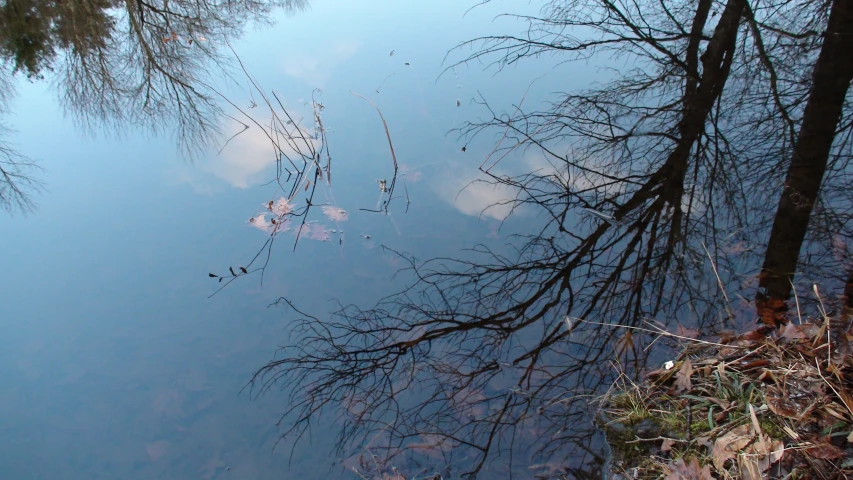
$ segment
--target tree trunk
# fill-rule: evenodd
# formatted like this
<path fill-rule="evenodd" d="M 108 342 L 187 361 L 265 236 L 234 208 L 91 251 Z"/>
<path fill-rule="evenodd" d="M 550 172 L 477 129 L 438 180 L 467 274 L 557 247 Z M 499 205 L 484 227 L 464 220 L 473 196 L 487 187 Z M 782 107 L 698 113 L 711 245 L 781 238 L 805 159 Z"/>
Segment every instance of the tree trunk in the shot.
<path fill-rule="evenodd" d="M 811 213 L 818 197 L 847 91 L 853 76 L 853 0 L 833 0 L 823 44 L 813 72 L 813 83 L 803 115 L 802 125 L 796 142 L 773 224 L 759 280 L 759 293 L 755 299 L 761 322 L 776 325 L 786 322 L 784 317 L 791 294 L 792 284 L 800 253 L 809 225 Z"/>

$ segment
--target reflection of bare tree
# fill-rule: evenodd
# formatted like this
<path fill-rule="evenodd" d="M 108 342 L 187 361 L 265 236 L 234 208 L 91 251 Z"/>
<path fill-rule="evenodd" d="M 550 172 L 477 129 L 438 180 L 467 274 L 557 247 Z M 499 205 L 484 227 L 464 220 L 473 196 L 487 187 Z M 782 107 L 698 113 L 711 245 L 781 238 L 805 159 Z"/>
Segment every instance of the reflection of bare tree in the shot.
<path fill-rule="evenodd" d="M 174 1 L 156 0 L 82 0 L 60 1 L 8 0 L 0 9 L 0 52 L 6 61 L 4 66 L 33 78 L 49 77 L 55 84 L 63 106 L 87 127 L 102 125 L 110 133 L 126 125 L 143 126 L 154 131 L 174 131 L 179 144 L 190 154 L 215 138 L 220 111 L 212 92 L 200 81 L 211 71 L 228 72 L 229 58 L 223 48 L 241 34 L 246 22 L 267 22 L 274 8 L 298 9 L 307 4 L 305 0 Z"/>
<path fill-rule="evenodd" d="M 0 122 L 0 208 L 10 211 L 30 211 L 33 207 L 31 194 L 40 188 L 39 182 L 35 179 L 34 174 L 38 169 L 37 165 L 13 148 L 7 141 L 11 131 L 6 125 Z M 0 115 L 4 114 L 12 93 L 9 89 L 9 73 L 0 69 Z"/>
<path fill-rule="evenodd" d="M 340 445 L 382 446 L 389 457 L 427 450 L 475 476 L 490 468 L 509 468 L 520 447 L 543 461 L 561 461 L 590 446 L 591 433 L 579 395 L 599 391 L 613 379 L 612 353 L 633 351 L 629 372 L 636 372 L 647 361 L 641 339 L 608 326 L 637 327 L 647 321 L 691 317 L 708 329 L 716 318 L 729 319 L 737 314 L 724 293 L 744 270 L 735 263 L 744 258 L 753 264 L 763 248 L 755 237 L 766 232 L 773 207 L 765 198 L 778 196 L 784 166 L 801 126 L 811 82 L 802 73 L 813 65 L 821 48 L 816 31 L 825 30 L 829 5 L 811 1 L 758 3 L 745 0 L 653 2 L 615 2 L 608 0 L 556 0 L 548 3 L 541 17 L 528 17 L 527 37 L 489 37 L 469 44 L 479 48 L 468 60 L 497 55 L 499 66 L 533 55 L 556 52 L 576 60 L 600 53 L 612 53 L 624 67 L 604 86 L 564 95 L 546 111 L 491 112 L 490 118 L 462 129 L 467 136 L 497 130 L 503 135 L 493 153 L 481 166 L 488 182 L 506 185 L 518 192 L 510 207 L 527 206 L 545 218 L 540 229 L 515 241 L 516 253 L 506 256 L 478 247 L 468 260 L 437 259 L 422 263 L 408 258 L 413 284 L 369 309 L 351 305 L 323 318 L 301 313 L 289 299 L 281 299 L 301 316 L 279 356 L 257 372 L 253 384 L 262 391 L 278 386 L 287 391 L 290 407 L 284 434 L 300 438 L 323 411 L 339 411 Z M 514 176 L 498 173 L 498 164 L 512 153 L 528 149 L 544 155 L 551 168 Z M 845 220 L 844 204 L 833 203 L 821 217 Z"/>
<path fill-rule="evenodd" d="M 31 194 L 40 189 L 40 183 L 35 179 L 34 174 L 39 168 L 36 164 L 2 141 L 4 137 L 8 135 L 8 128 L 0 123 L 0 207 L 10 211 L 16 211 L 29 212 L 33 207 Z"/>
<path fill-rule="evenodd" d="M 299 438 L 324 409 L 332 408 L 341 424 L 339 443 L 343 451 L 357 445 L 416 466 L 416 460 L 436 468 L 445 464 L 473 475 L 484 469 L 520 468 L 507 460 L 513 454 L 529 456 L 520 462 L 523 469 L 531 458 L 560 472 L 600 467 L 603 459 L 595 445 L 595 432 L 586 407 L 587 395 L 600 390 L 612 381 L 613 344 L 620 340 L 622 331 L 568 321 L 555 313 L 572 302 L 566 298 L 539 301 L 537 305 L 517 305 L 513 297 L 531 293 L 549 270 L 547 262 L 510 265 L 499 263 L 500 257 L 492 256 L 497 262 L 489 265 L 434 261 L 424 265 L 410 264 L 419 281 L 411 288 L 366 311 L 350 305 L 326 320 L 305 314 L 292 330 L 293 347 L 283 348 L 279 357 L 257 373 L 255 380 L 262 390 L 276 385 L 289 393 L 289 409 L 297 421 L 283 432 Z M 631 341 L 633 367 L 642 367 L 645 360 L 640 339 Z"/>
<path fill-rule="evenodd" d="M 779 323 L 778 313 L 786 310 L 786 303 L 791 297 L 794 275 L 811 221 L 811 216 L 819 197 L 824 178 L 828 177 L 830 185 L 837 182 L 839 174 L 846 174 L 849 157 L 844 150 L 850 148 L 850 136 L 853 132 L 853 125 L 849 121 L 849 108 L 845 120 L 845 110 L 848 89 L 853 78 L 853 56 L 848 54 L 853 48 L 853 6 L 844 1 L 832 1 L 823 42 L 813 70 L 812 83 L 802 116 L 801 125 L 792 148 L 791 158 L 769 239 L 759 284 L 762 290 L 758 297 L 758 305 L 763 311 L 763 320 L 768 323 Z M 830 236 L 841 236 L 850 232 L 846 224 L 849 217 L 849 211 L 837 218 L 834 227 L 829 229 Z M 849 206 L 849 195 L 836 195 L 828 201 L 830 211 Z M 844 267 L 850 268 L 848 258 L 840 258 Z M 848 189 L 850 184 L 847 180 L 843 185 Z M 837 273 L 844 275 L 844 268 Z"/>
<path fill-rule="evenodd" d="M 847 48 L 845 7 L 834 2 L 701 2 L 695 6 L 677 2 L 656 5 L 609 1 L 550 1 L 541 18 L 525 18 L 531 25 L 525 37 L 491 37 L 462 45 L 483 45 L 469 60 L 497 54 L 499 67 L 538 54 L 557 53 L 580 59 L 607 52 L 629 66 L 601 89 L 565 95 L 546 112 L 516 112 L 470 128 L 469 133 L 496 126 L 506 131 L 506 150 L 544 145 L 558 170 L 575 169 L 585 183 L 614 192 L 577 204 L 621 219 L 619 209 L 633 206 L 615 198 L 636 192 L 643 198 L 658 186 L 674 195 L 664 201 L 673 207 L 674 233 L 697 240 L 703 237 L 715 256 L 737 243 L 746 255 L 737 255 L 754 267 L 765 261 L 760 283 L 764 295 L 777 302 L 789 299 L 794 270 L 806 273 L 805 278 L 841 278 L 847 267 L 845 239 L 850 237 L 850 114 L 847 91 L 850 80 L 845 56 L 834 53 Z M 718 81 L 708 63 L 715 47 L 724 47 Z M 570 35 L 584 28 L 596 32 L 581 40 Z M 644 186 L 608 179 L 605 174 L 642 182 Z M 776 221 L 769 244 L 762 241 L 770 231 L 775 212 Z M 719 35 L 726 24 L 730 27 L 728 43 Z M 712 36 L 709 23 L 719 17 Z M 783 194 L 778 212 L 774 201 Z M 715 239 L 726 239 L 730 246 L 719 244 Z M 597 14 L 609 20 L 597 24 Z M 694 55 L 703 47 L 706 54 Z"/>

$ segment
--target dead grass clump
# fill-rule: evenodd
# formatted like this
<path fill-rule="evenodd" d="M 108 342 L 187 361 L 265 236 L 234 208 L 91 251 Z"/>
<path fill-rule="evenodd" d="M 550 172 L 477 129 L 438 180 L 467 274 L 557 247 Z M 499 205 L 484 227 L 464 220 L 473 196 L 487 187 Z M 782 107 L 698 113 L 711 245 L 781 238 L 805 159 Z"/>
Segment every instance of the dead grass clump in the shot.
<path fill-rule="evenodd" d="M 853 330 L 829 327 L 829 318 L 815 323 L 789 324 L 775 332 L 764 327 L 738 336 L 724 334 L 716 344 L 688 342 L 678 359 L 648 374 L 644 385 L 636 385 L 623 375 L 601 402 L 599 419 L 614 453 L 614 468 L 627 478 L 703 479 L 813 479 L 849 478 L 853 473 Z"/>

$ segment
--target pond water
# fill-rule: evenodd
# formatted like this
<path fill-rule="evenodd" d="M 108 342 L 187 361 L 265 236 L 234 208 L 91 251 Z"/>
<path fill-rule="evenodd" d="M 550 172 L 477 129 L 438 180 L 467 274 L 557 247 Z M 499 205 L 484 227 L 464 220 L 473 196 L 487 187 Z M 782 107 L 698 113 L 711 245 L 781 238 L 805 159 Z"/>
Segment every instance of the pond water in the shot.
<path fill-rule="evenodd" d="M 507 208 L 486 209 L 507 192 L 471 182 L 492 145 L 489 137 L 468 145 L 449 130 L 488 112 L 473 101 L 482 96 L 497 108 L 509 108 L 525 96 L 529 105 L 544 100 L 550 91 L 584 85 L 593 67 L 572 66 L 553 69 L 556 59 L 543 57 L 496 73 L 479 63 L 447 70 L 446 52 L 458 43 L 482 35 L 515 31 L 522 25 L 517 20 L 496 18 L 508 5 L 489 4 L 469 11 L 474 2 L 348 2 L 317 0 L 307 10 L 290 15 L 278 14 L 275 25 L 252 30 L 233 46 L 257 83 L 309 117 L 312 92 L 324 105 L 323 117 L 334 162 L 334 204 L 347 211 L 347 220 L 332 221 L 316 211 L 311 219 L 326 229 L 316 238 L 280 235 L 265 273 L 240 279 L 211 297 L 221 284 L 207 276 L 247 264 L 268 237 L 248 222 L 268 200 L 278 198 L 271 150 L 256 127 L 233 139 L 221 153 L 206 151 L 190 162 L 180 155 L 168 135 L 152 136 L 129 127 L 122 135 L 86 134 L 63 110 L 47 82 L 21 83 L 8 119 L 18 131 L 13 137 L 18 149 L 41 161 L 46 191 L 36 196 L 37 209 L 29 215 L 0 216 L 2 245 L 0 293 L 0 477 L 10 479 L 111 479 L 198 478 L 203 479 L 352 478 L 333 451 L 337 423 L 319 419 L 310 438 L 277 444 L 279 416 L 288 410 L 285 395 L 273 390 L 256 398 L 245 388 L 253 372 L 270 360 L 286 334 L 287 311 L 269 305 L 282 296 L 298 300 L 303 311 L 325 312 L 348 302 L 370 303 L 396 290 L 405 279 L 392 276 L 403 263 L 383 246 L 423 258 L 454 255 L 481 242 L 501 252 L 507 235 L 536 228 L 537 216 L 521 211 L 504 224 Z M 373 98 L 388 122 L 410 205 L 398 197 L 389 214 L 360 211 L 377 206 L 378 181 L 392 176 L 392 160 L 377 111 L 350 91 Z M 242 81 L 222 86 L 225 95 L 246 111 L 257 98 Z M 238 123 L 229 123 L 224 136 L 240 131 Z M 520 159 L 535 166 L 536 158 Z"/>

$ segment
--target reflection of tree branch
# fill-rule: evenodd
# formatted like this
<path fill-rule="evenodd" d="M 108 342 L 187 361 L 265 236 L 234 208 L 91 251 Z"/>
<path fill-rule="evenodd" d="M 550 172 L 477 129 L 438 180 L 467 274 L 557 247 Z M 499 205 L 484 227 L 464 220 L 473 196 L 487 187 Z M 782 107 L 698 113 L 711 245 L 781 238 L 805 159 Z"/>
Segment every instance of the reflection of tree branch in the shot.
<path fill-rule="evenodd" d="M 747 9 L 746 0 L 629 3 L 592 0 L 550 1 L 542 18 L 530 18 L 529 35 L 481 38 L 481 48 L 460 63 L 497 54 L 499 67 L 548 51 L 583 60 L 596 51 L 611 52 L 633 65 L 602 86 L 563 96 L 543 111 L 524 111 L 519 104 L 511 114 L 497 113 L 482 101 L 492 118 L 463 126 L 462 134 L 471 137 L 496 128 L 503 133 L 493 153 L 499 160 L 528 150 L 541 154 L 551 168 L 514 175 L 500 173 L 494 164 L 482 163 L 485 181 L 510 188 L 516 195 L 506 203 L 515 209 L 526 205 L 539 214 L 543 224 L 512 241 L 513 253 L 505 255 L 478 245 L 465 260 L 440 258 L 424 262 L 393 252 L 408 264 L 403 273 L 412 283 L 369 308 L 347 305 L 324 317 L 306 315 L 285 297 L 278 301 L 302 317 L 290 326 L 289 343 L 252 378 L 256 394 L 281 387 L 291 407 L 282 435 L 300 439 L 316 416 L 340 408 L 339 449 L 382 446 L 389 455 L 417 457 L 426 437 L 444 439 L 468 459 L 461 468 L 473 477 L 492 462 L 513 469 L 500 455 L 521 448 L 547 458 L 569 445 L 589 443 L 596 433 L 578 420 L 588 413 L 581 396 L 599 391 L 615 377 L 605 361 L 617 355 L 635 375 L 648 361 L 641 324 L 653 319 L 693 318 L 706 329 L 731 318 L 718 292 L 739 279 L 738 261 L 752 254 L 727 253 L 732 236 L 756 235 L 766 218 L 760 204 L 756 220 L 749 215 L 761 198 L 771 166 L 763 156 L 785 149 L 782 109 L 793 119 L 801 97 L 791 65 L 804 65 L 810 53 L 769 41 L 766 12 Z M 570 27 L 595 32 L 588 41 L 568 37 Z M 759 86 L 750 80 L 754 71 L 763 79 Z M 793 60 L 780 66 L 781 57 Z"/>
<path fill-rule="evenodd" d="M 4 209 L 9 212 L 20 211 L 26 213 L 32 211 L 34 207 L 32 194 L 42 189 L 42 183 L 35 178 L 34 174 L 41 169 L 37 164 L 25 157 L 5 143 L 0 142 L 0 208 Z M 4 125 L 0 125 L 0 138 L 6 133 Z"/>

